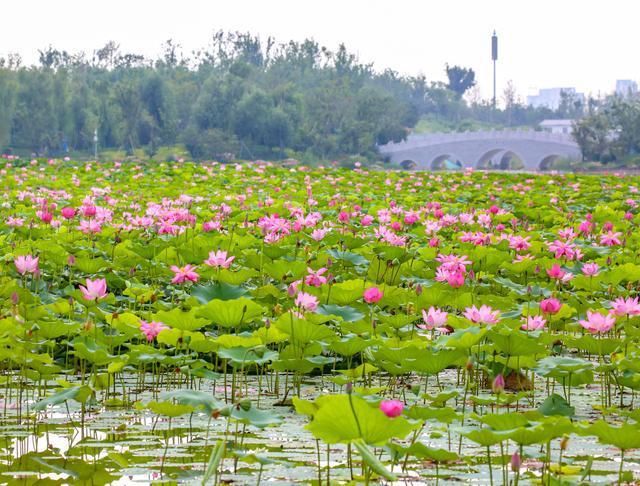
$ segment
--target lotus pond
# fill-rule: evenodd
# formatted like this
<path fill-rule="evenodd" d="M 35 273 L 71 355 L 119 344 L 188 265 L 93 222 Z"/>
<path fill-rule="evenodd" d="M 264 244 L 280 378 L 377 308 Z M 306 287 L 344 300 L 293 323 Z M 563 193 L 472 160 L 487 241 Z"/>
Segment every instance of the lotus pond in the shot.
<path fill-rule="evenodd" d="M 5 484 L 356 484 L 618 484 L 640 481 L 640 412 L 635 409 L 640 380 L 640 251 L 638 178 L 606 175 L 392 172 L 278 166 L 266 163 L 235 165 L 178 163 L 150 164 L 4 160 L 0 166 L 2 265 L 0 269 L 0 483 Z"/>

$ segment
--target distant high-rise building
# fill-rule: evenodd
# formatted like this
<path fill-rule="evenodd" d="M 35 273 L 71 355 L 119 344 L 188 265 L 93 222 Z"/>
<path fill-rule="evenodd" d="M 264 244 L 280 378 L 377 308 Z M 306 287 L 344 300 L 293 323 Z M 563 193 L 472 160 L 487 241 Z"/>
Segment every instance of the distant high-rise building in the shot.
<path fill-rule="evenodd" d="M 638 92 L 638 85 L 635 81 L 631 80 L 616 80 L 616 87 L 615 91 L 616 95 L 623 97 L 628 97 L 636 95 Z"/>
<path fill-rule="evenodd" d="M 546 89 L 540 89 L 537 95 L 527 97 L 527 104 L 535 108 L 544 107 L 554 110 L 557 110 L 561 104 L 562 100 L 562 92 L 572 97 L 573 101 L 579 101 L 584 103 L 585 99 L 585 94 L 577 92 L 575 88 L 548 88 Z"/>

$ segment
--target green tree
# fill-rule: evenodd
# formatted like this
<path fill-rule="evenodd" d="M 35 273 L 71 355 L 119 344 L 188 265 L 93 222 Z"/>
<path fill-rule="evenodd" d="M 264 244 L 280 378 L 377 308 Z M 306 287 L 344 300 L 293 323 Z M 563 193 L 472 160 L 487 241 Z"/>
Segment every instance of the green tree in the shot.
<path fill-rule="evenodd" d="M 465 92 L 476 84 L 475 73 L 472 68 L 465 68 L 458 66 L 449 66 L 447 63 L 446 68 L 446 73 L 448 81 L 447 86 L 450 90 L 457 94 L 461 99 Z"/>
<path fill-rule="evenodd" d="M 578 121 L 574 124 L 573 135 L 581 150 L 584 160 L 604 161 L 608 161 L 612 159 L 609 136 L 611 125 L 608 117 L 603 113 L 598 113 Z"/>

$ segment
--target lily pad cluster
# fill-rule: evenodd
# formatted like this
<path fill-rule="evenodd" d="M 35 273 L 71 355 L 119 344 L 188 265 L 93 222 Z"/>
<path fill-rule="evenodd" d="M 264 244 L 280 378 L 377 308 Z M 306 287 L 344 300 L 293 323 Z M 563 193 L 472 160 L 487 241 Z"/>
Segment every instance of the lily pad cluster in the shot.
<path fill-rule="evenodd" d="M 622 482 L 640 478 L 632 466 L 640 425 L 634 405 L 640 382 L 640 343 L 638 178 L 613 175 L 394 172 L 324 168 L 287 168 L 264 162 L 237 165 L 178 163 L 144 164 L 5 161 L 1 170 L 0 350 L 4 374 L 4 420 L 43 424 L 58 412 L 70 423 L 84 427 L 94 414 L 113 409 L 168 425 L 158 477 L 180 479 L 180 472 L 164 470 L 173 428 L 197 417 L 206 420 L 200 438 L 205 456 L 196 469 L 202 482 L 220 481 L 241 463 L 262 471 L 281 470 L 288 461 L 254 449 L 243 440 L 250 431 L 282 426 L 292 419 L 317 446 L 314 476 L 301 481 L 423 479 L 428 482 L 456 478 L 459 471 L 471 468 L 492 482 L 541 481 L 545 483 L 591 481 L 592 475 Z M 583 437 L 599 440 L 615 452 L 615 463 L 570 448 Z M 81 473 L 62 468 L 68 478 Z M 333 466 L 330 455 L 345 458 Z"/>

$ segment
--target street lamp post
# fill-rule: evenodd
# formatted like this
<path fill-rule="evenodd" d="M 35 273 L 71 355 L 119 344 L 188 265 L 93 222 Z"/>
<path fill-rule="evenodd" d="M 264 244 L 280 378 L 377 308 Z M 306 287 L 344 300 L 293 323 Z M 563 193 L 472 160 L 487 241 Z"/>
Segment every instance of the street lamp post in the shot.
<path fill-rule="evenodd" d="M 97 161 L 98 159 L 98 132 L 97 127 L 94 131 L 93 139 L 94 145 L 94 160 Z"/>

